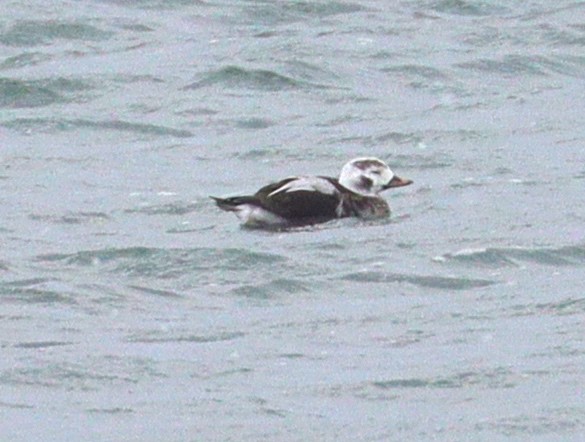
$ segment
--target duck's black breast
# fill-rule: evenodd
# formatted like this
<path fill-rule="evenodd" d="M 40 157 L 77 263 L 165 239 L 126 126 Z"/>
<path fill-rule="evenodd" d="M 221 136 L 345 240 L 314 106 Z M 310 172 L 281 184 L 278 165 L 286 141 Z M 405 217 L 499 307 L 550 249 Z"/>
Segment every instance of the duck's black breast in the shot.
<path fill-rule="evenodd" d="M 342 200 L 342 196 L 338 189 L 339 185 L 335 179 L 327 177 L 315 177 L 315 179 L 320 179 L 325 180 L 332 190 L 327 193 L 316 190 L 309 190 L 301 188 L 295 190 L 294 181 L 300 179 L 296 177 L 292 177 L 266 186 L 260 189 L 255 195 L 263 208 L 288 220 L 297 220 L 306 219 L 323 220 L 339 218 L 338 208 Z M 285 188 L 288 184 L 289 188 Z M 286 190 L 278 190 L 284 188 Z"/>
<path fill-rule="evenodd" d="M 359 195 L 359 194 L 352 193 L 345 196 L 343 203 L 343 211 L 346 216 L 354 216 L 362 218 L 383 218 L 390 215 L 390 208 L 387 202 L 382 197 L 372 197 Z"/>

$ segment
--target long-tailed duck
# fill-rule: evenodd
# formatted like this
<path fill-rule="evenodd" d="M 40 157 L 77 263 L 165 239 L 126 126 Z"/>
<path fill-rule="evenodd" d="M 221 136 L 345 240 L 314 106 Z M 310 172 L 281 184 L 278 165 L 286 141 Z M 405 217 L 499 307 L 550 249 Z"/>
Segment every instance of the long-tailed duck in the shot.
<path fill-rule="evenodd" d="M 321 176 L 308 176 L 290 177 L 261 188 L 254 195 L 225 198 L 211 197 L 222 210 L 234 212 L 245 227 L 280 227 L 308 225 L 345 217 L 380 218 L 389 216 L 390 210 L 388 203 L 378 194 L 382 191 L 391 188 L 409 185 L 413 181 L 396 176 L 384 161 L 376 158 L 369 157 L 353 159 L 342 167 L 339 179 Z"/>

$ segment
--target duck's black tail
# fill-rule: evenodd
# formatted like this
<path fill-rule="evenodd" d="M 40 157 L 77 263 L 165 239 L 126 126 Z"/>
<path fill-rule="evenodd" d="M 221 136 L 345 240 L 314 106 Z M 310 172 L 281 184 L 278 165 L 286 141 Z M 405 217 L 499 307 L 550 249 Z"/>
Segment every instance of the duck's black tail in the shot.
<path fill-rule="evenodd" d="M 259 203 L 258 199 L 253 196 L 239 196 L 227 198 L 222 198 L 211 196 L 209 197 L 214 200 L 219 208 L 223 210 L 230 211 L 237 210 L 237 207 L 241 205 L 246 204 L 258 205 Z"/>

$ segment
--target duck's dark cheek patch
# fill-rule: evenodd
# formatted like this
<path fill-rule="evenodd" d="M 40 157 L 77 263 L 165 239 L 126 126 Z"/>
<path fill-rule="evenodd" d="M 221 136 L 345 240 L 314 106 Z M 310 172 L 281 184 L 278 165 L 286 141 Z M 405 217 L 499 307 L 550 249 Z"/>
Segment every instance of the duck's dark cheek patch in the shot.
<path fill-rule="evenodd" d="M 360 184 L 362 188 L 368 189 L 372 187 L 373 184 L 373 180 L 367 177 L 363 176 L 362 176 L 360 180 Z"/>

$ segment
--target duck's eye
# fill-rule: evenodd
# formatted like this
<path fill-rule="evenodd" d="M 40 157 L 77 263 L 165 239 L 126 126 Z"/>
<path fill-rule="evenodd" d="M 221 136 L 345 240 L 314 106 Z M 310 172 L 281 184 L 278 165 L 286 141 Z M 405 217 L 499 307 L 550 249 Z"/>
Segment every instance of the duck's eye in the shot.
<path fill-rule="evenodd" d="M 379 175 L 377 176 L 381 175 L 381 172 L 378 170 L 373 170 L 370 172 L 374 175 Z"/>

